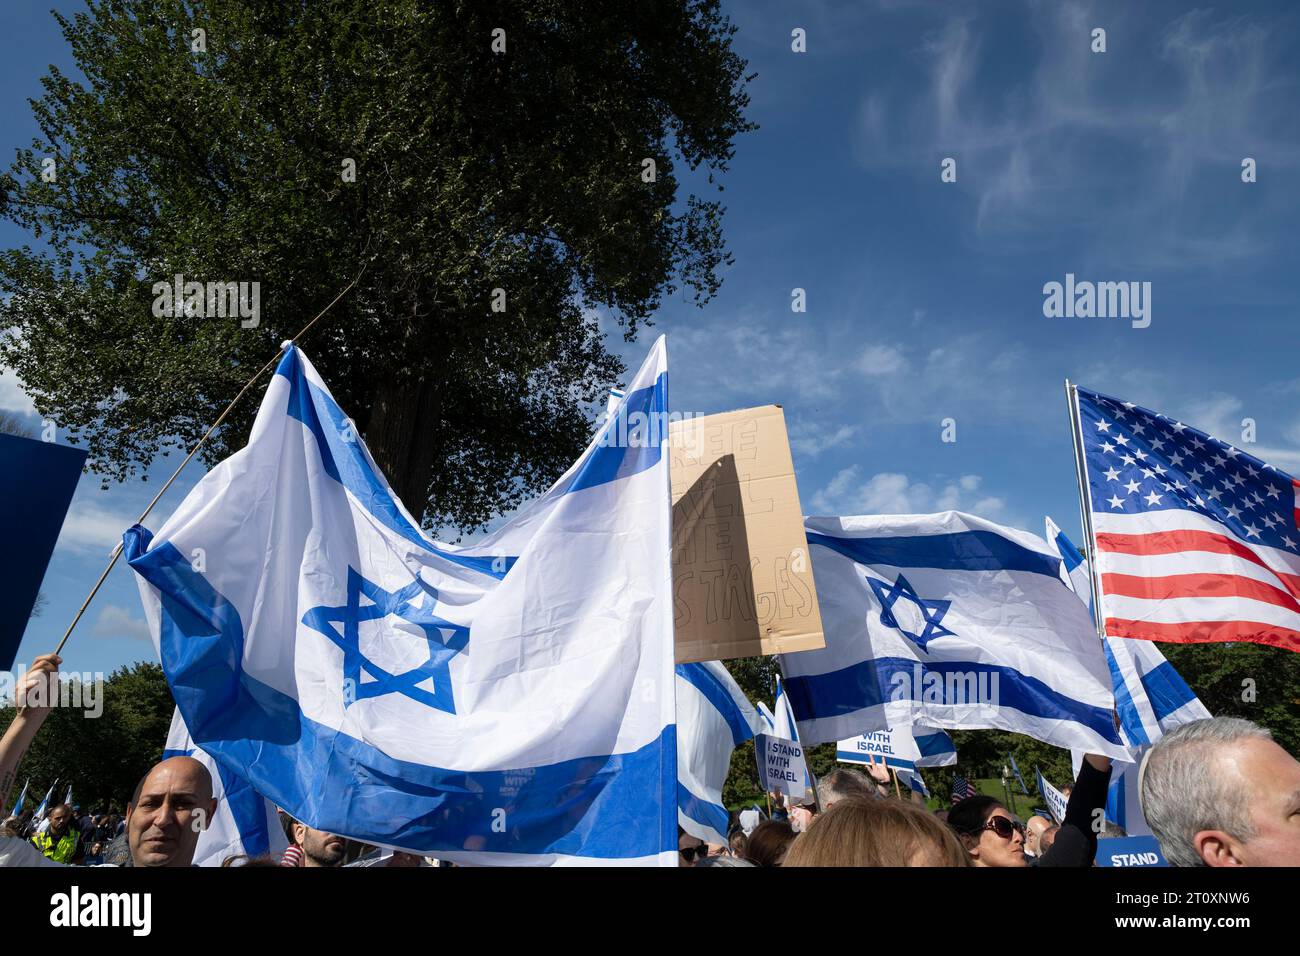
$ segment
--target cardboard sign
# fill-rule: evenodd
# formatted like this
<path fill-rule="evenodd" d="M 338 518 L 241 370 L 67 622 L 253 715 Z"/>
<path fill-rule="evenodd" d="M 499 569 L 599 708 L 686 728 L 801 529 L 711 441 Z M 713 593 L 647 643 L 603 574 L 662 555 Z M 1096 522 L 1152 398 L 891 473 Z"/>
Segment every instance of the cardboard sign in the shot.
<path fill-rule="evenodd" d="M 825 643 L 783 413 L 779 405 L 762 407 L 671 422 L 669 436 L 673 509 L 673 560 L 677 663 L 720 660 L 820 649 Z"/>

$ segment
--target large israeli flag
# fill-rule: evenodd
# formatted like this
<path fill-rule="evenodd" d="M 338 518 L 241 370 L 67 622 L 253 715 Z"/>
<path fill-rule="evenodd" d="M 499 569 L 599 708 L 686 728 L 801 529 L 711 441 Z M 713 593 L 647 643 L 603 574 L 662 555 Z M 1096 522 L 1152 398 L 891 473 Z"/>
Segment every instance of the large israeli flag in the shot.
<path fill-rule="evenodd" d="M 263 400 L 247 447 L 212 469 L 154 536 L 141 527 L 128 530 L 124 541 L 173 695 L 195 744 L 270 800 L 312 827 L 396 849 L 476 864 L 675 864 L 677 818 L 670 548 L 670 497 L 666 435 L 666 357 L 662 337 L 633 380 L 616 415 L 554 487 L 472 548 L 441 545 L 425 535 L 380 473 L 353 425 L 301 350 L 289 345 Z"/>
<path fill-rule="evenodd" d="M 911 725 L 962 729 L 993 728 L 1022 733 L 1061 747 L 1075 747 L 1124 759 L 1124 747 L 1112 718 L 1114 702 L 1104 656 L 1086 612 L 1059 577 L 1061 561 L 1039 537 L 951 510 L 931 515 L 808 518 L 806 528 L 827 641 L 826 648 L 782 656 L 786 692 L 806 744 L 837 740 L 868 730 Z"/>
<path fill-rule="evenodd" d="M 700 662 L 676 665 L 677 762 L 678 784 L 678 823 L 684 830 L 707 843 L 727 845 L 730 815 L 722 801 L 722 790 L 728 775 L 734 749 L 764 729 L 763 719 L 724 666 L 718 662 Z"/>
<path fill-rule="evenodd" d="M 288 845 L 275 805 L 254 791 L 247 781 L 219 765 L 203 751 L 194 745 L 179 711 L 175 709 L 163 755 L 164 759 L 177 756 L 190 756 L 205 766 L 212 777 L 213 795 L 217 801 L 216 813 L 197 840 L 193 863 L 197 866 L 220 867 L 227 858 L 242 855 L 252 857 L 269 855 L 278 860 Z"/>

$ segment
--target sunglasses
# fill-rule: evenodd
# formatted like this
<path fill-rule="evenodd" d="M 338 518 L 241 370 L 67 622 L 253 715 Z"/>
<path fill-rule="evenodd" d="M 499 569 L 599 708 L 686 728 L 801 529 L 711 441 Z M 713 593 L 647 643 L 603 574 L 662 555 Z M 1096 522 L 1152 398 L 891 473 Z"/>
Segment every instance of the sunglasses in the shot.
<path fill-rule="evenodd" d="M 1002 816 L 994 816 L 979 830 L 993 830 L 997 836 L 1003 839 L 1010 839 L 1014 833 L 1019 832 L 1023 840 L 1026 831 L 1024 825 L 1018 822 Z"/>
<path fill-rule="evenodd" d="M 697 858 L 703 858 L 707 856 L 708 848 L 706 844 L 682 848 L 678 851 L 687 862 L 692 862 Z"/>

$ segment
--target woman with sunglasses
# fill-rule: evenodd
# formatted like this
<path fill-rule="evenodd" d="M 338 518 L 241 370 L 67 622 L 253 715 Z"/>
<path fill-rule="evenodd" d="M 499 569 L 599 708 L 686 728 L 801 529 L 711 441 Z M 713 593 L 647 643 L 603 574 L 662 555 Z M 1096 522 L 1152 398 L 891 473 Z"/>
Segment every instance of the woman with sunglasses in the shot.
<path fill-rule="evenodd" d="M 1097 835 L 1092 826 L 1094 819 L 1102 819 L 1095 811 L 1104 809 L 1110 777 L 1110 758 L 1089 754 L 1085 757 L 1068 802 L 1064 818 L 1052 846 L 1034 865 L 1050 867 L 1090 867 L 1096 854 Z M 955 805 L 948 814 L 948 823 L 956 832 L 976 866 L 999 867 L 1019 867 L 1030 865 L 1024 853 L 1025 828 L 996 798 L 982 795 L 968 798 Z"/>

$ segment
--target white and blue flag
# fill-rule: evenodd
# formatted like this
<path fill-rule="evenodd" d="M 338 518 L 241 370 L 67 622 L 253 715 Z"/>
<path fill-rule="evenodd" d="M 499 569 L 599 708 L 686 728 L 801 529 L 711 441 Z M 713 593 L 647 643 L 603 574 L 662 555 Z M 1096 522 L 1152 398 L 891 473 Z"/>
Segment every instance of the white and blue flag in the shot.
<path fill-rule="evenodd" d="M 763 719 L 724 666 L 719 661 L 676 664 L 677 763 L 678 783 L 678 823 L 684 830 L 707 843 L 724 845 L 728 843 L 729 814 L 722 801 L 722 790 L 729 772 L 734 749 L 764 729 Z"/>
<path fill-rule="evenodd" d="M 223 768 L 194 744 L 178 709 L 174 712 L 162 759 L 178 756 L 190 756 L 205 766 L 212 778 L 213 795 L 217 802 L 215 814 L 198 838 L 192 863 L 197 866 L 220 867 L 227 858 L 237 856 L 259 857 L 269 855 L 278 860 L 287 847 L 288 842 L 275 805 L 260 795 L 241 777 Z"/>
<path fill-rule="evenodd" d="M 289 344 L 266 393 L 247 447 L 212 469 L 157 532 L 133 527 L 123 538 L 174 699 L 196 746 L 267 798 L 313 828 L 400 850 L 473 864 L 676 864 L 677 804 L 673 639 L 666 351 L 661 337 L 630 384 L 616 414 L 552 488 L 472 547 L 447 546 L 428 538 L 383 477 L 353 425 L 301 350 Z"/>
<path fill-rule="evenodd" d="M 71 784 L 69 784 L 64 797 L 63 803 L 70 808 L 74 806 L 73 801 L 73 788 Z"/>
<path fill-rule="evenodd" d="M 53 794 L 54 790 L 57 785 L 57 781 L 52 785 L 34 813 L 31 824 L 35 825 L 43 821 L 48 810 Z"/>
<path fill-rule="evenodd" d="M 929 790 L 920 774 L 914 770 L 904 770 L 898 771 L 898 779 L 911 790 L 928 799 L 931 795 Z"/>
<path fill-rule="evenodd" d="M 1126 741 L 1134 749 L 1155 743 L 1164 733 L 1190 721 L 1209 718 L 1211 714 L 1153 642 L 1141 639 L 1105 637 L 1104 647 L 1118 714 Z M 1047 538 L 1062 559 L 1063 578 L 1091 611 L 1092 596 L 1089 563 L 1049 516 L 1046 520 Z M 1140 760 L 1140 753 L 1124 759 Z"/>
<path fill-rule="evenodd" d="M 771 735 L 800 745 L 800 755 L 796 760 L 798 767 L 795 771 L 802 770 L 805 792 L 811 791 L 813 786 L 811 777 L 806 764 L 806 758 L 802 754 L 802 745 L 797 722 L 790 708 L 789 700 L 785 692 L 782 678 L 778 673 L 775 680 L 774 717 L 774 727 Z"/>
<path fill-rule="evenodd" d="M 1125 751 L 1112 716 L 1114 702 L 1104 656 L 1086 612 L 1060 578 L 1060 558 L 1037 536 L 953 511 L 930 515 L 808 518 L 805 525 L 824 624 L 826 648 L 782 656 L 786 692 L 805 743 L 839 740 L 866 730 L 911 725 L 965 729 L 992 728 L 1021 733 L 1063 748 L 1076 747 L 1124 760 Z"/>
<path fill-rule="evenodd" d="M 25 783 L 12 811 L 8 814 L 15 817 L 19 816 L 22 812 L 27 794 L 30 781 L 29 778 Z"/>

